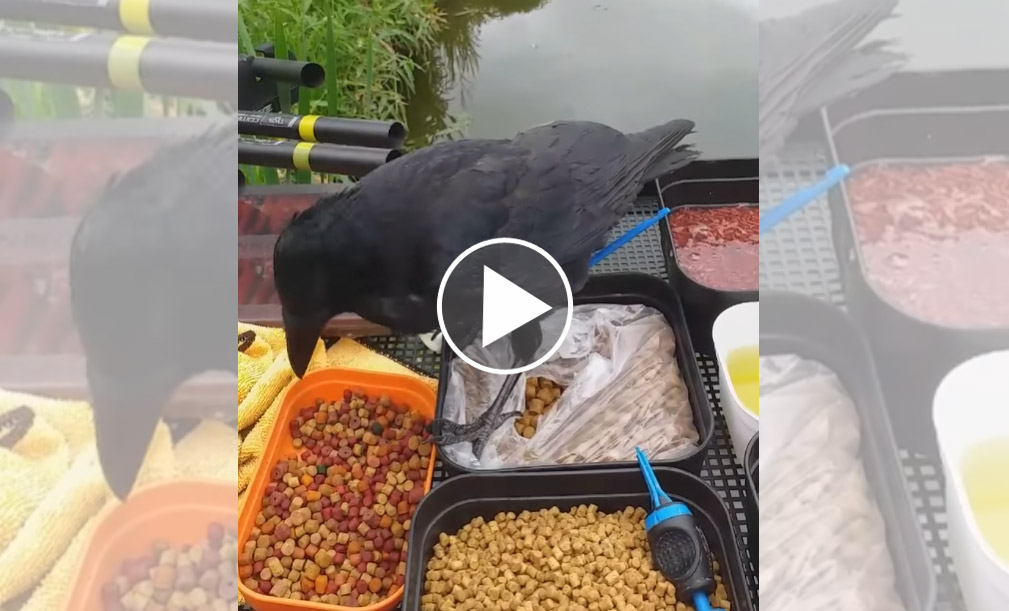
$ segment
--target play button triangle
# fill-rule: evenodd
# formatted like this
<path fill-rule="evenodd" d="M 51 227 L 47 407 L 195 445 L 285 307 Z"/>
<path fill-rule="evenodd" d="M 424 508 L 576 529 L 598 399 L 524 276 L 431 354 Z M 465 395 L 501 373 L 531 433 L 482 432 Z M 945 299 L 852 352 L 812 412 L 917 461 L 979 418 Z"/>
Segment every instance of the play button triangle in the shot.
<path fill-rule="evenodd" d="M 485 347 L 527 323 L 550 311 L 550 306 L 488 267 L 483 266 L 483 296 L 482 345 Z"/>

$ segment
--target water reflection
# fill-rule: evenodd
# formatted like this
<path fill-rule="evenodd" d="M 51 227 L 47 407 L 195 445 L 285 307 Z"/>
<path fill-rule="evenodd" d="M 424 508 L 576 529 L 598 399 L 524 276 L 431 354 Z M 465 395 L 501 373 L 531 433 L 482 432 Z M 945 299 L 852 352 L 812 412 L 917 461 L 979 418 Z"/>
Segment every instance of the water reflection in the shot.
<path fill-rule="evenodd" d="M 440 49 L 422 62 L 425 71 L 418 73 L 407 116 L 416 144 L 455 128 L 473 137 L 507 137 L 526 127 L 560 118 L 599 120 L 626 130 L 641 129 L 679 115 L 698 121 L 697 140 L 707 157 L 753 156 L 757 147 L 757 49 L 756 3 L 752 0 L 683 0 L 672 5 L 666 0 L 442 0 L 448 22 L 440 38 Z M 462 126 L 454 126 L 452 116 L 463 118 Z"/>
<path fill-rule="evenodd" d="M 414 84 L 407 111 L 407 117 L 413 145 L 424 145 L 442 136 L 456 136 L 466 131 L 465 116 L 450 114 L 450 98 L 455 94 L 454 89 L 467 82 L 479 68 L 479 30 L 488 21 L 537 10 L 550 0 L 440 0 L 439 7 L 446 15 L 446 24 L 439 36 L 439 45 L 428 57 L 418 60 L 423 69 L 415 73 Z"/>

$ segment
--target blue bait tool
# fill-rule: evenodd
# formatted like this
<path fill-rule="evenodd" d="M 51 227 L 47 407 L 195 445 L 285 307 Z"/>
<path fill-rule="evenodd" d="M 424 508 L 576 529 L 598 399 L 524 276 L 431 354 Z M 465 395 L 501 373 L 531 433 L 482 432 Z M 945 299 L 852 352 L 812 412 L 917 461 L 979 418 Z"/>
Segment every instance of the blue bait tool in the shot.
<path fill-rule="evenodd" d="M 594 254 L 590 260 L 590 267 L 595 265 L 652 226 L 656 224 L 670 213 L 670 208 L 662 208 L 653 216 L 634 227 L 605 247 Z"/>
<path fill-rule="evenodd" d="M 646 457 L 640 448 L 635 448 L 638 462 L 650 494 L 652 509 L 645 521 L 646 529 L 654 564 L 663 576 L 675 586 L 678 600 L 686 604 L 692 604 L 697 611 L 713 611 L 707 596 L 715 589 L 710 550 L 705 538 L 695 523 L 693 515 L 685 504 L 673 501 L 661 488 Z"/>
<path fill-rule="evenodd" d="M 786 200 L 760 217 L 759 224 L 759 236 L 771 230 L 777 225 L 802 208 L 826 193 L 849 175 L 851 171 L 849 167 L 842 164 L 833 168 L 818 182 L 812 186 L 801 189 Z"/>

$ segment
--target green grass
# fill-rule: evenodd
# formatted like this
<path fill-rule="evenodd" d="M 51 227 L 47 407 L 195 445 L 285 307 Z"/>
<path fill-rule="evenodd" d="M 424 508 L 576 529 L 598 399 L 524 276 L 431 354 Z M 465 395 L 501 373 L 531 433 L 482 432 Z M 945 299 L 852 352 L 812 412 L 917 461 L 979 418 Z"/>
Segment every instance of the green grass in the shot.
<path fill-rule="evenodd" d="M 435 45 L 442 18 L 434 0 L 241 0 L 239 6 L 241 18 L 240 36 L 244 53 L 248 44 L 278 43 L 278 35 L 297 58 L 321 63 L 327 70 L 327 84 L 317 89 L 302 89 L 298 111 L 336 116 L 403 121 L 415 73 L 420 68 L 414 58 L 425 56 Z"/>

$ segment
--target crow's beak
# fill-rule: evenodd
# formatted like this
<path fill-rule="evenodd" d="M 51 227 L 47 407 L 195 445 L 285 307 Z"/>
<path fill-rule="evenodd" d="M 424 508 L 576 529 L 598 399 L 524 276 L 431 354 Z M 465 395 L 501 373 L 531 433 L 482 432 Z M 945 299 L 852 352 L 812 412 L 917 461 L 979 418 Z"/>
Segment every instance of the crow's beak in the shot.
<path fill-rule="evenodd" d="M 302 320 L 291 321 L 289 316 L 285 315 L 285 332 L 289 361 L 293 371 L 300 379 L 304 376 L 321 335 L 325 322 L 314 322 L 309 324 Z"/>
<path fill-rule="evenodd" d="M 118 499 L 125 500 L 132 490 L 145 458 L 164 406 L 172 392 L 162 384 L 143 384 L 131 379 L 127 384 L 91 383 L 92 401 L 100 463 L 107 482 Z"/>

